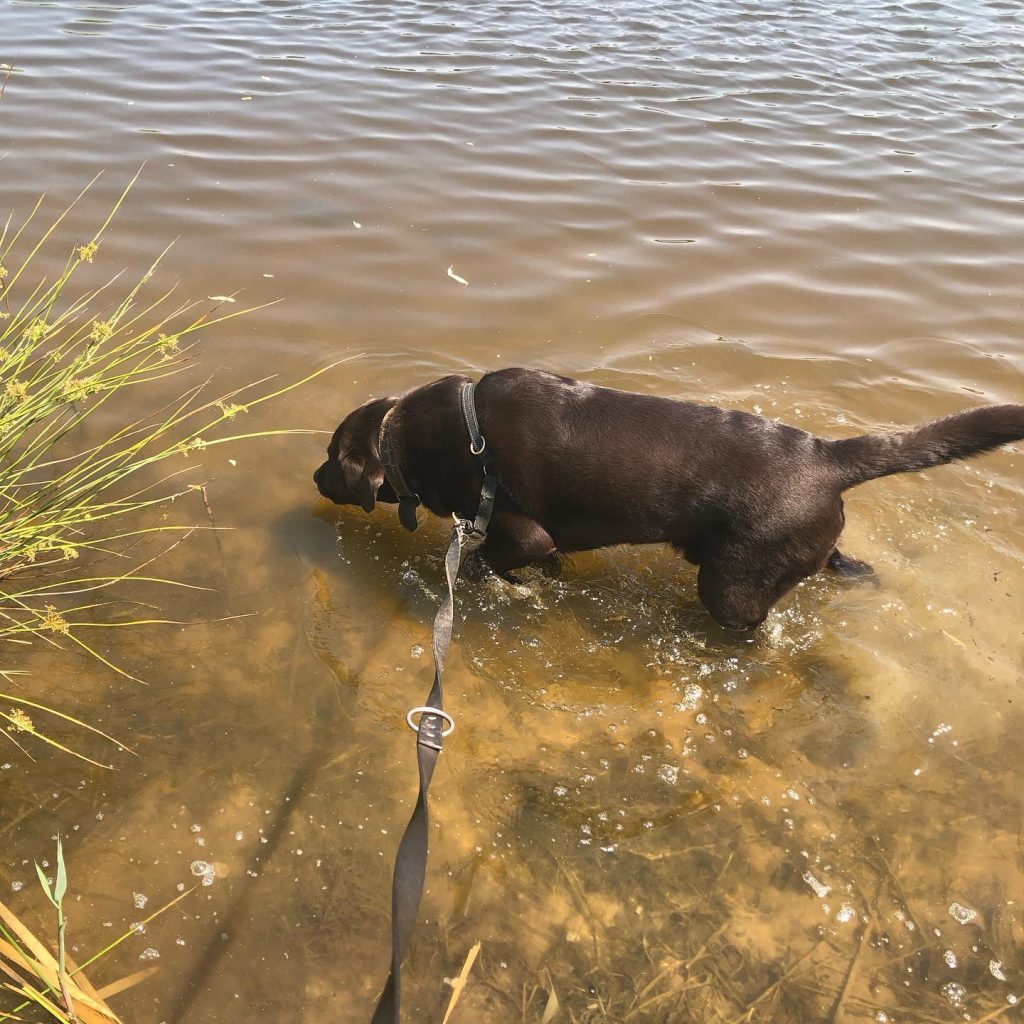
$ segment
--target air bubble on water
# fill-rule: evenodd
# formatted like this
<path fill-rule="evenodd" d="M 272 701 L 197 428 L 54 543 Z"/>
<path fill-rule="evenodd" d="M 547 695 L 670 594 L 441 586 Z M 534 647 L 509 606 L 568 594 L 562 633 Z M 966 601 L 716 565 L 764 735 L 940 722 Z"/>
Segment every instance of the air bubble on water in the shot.
<path fill-rule="evenodd" d="M 146 930 L 146 926 L 144 922 L 134 922 L 130 924 L 130 931 L 134 933 L 140 934 L 144 934 Z"/>
<path fill-rule="evenodd" d="M 698 684 L 690 682 L 683 688 L 683 700 L 674 706 L 676 711 L 691 711 L 696 709 L 697 704 L 703 695 L 703 689 Z"/>
<path fill-rule="evenodd" d="M 410 656 L 413 658 L 419 658 L 423 655 L 424 651 L 424 647 L 420 644 L 414 644 L 410 649 Z"/>
<path fill-rule="evenodd" d="M 831 892 L 831 887 L 828 885 L 819 881 L 810 871 L 806 871 L 801 878 L 811 887 L 817 897 L 823 899 Z"/>
<path fill-rule="evenodd" d="M 836 915 L 836 921 L 844 924 L 856 919 L 857 915 L 853 907 L 849 903 L 844 903 Z"/>
<path fill-rule="evenodd" d="M 952 969 L 956 969 L 958 965 L 957 958 L 953 950 L 947 949 L 943 955 L 944 960 L 948 968 Z"/>
<path fill-rule="evenodd" d="M 147 902 L 147 896 L 141 893 L 133 893 L 133 906 L 138 909 L 143 909 Z"/>
<path fill-rule="evenodd" d="M 953 1007 L 960 1007 L 966 994 L 965 988 L 957 982 L 948 982 L 941 987 L 940 991 L 950 1003 Z"/>
<path fill-rule="evenodd" d="M 158 950 L 152 947 L 149 947 L 141 952 L 138 959 L 148 961 L 158 959 L 160 955 Z"/>
<path fill-rule="evenodd" d="M 879 1024 L 889 1024 L 891 1018 L 883 1011 L 879 1010 L 876 1014 L 874 1020 Z"/>
<path fill-rule="evenodd" d="M 740 748 L 737 752 L 737 756 L 741 759 L 746 759 L 748 756 L 748 751 L 744 748 Z"/>
<path fill-rule="evenodd" d="M 235 839 L 240 842 L 244 840 L 244 833 L 240 830 L 235 832 Z"/>
<path fill-rule="evenodd" d="M 665 782 L 673 785 L 677 783 L 679 770 L 677 766 L 665 764 L 658 769 L 658 776 Z"/>
<path fill-rule="evenodd" d="M 202 826 L 198 824 L 194 824 L 190 827 L 190 831 L 194 833 L 198 833 L 202 831 Z"/>
<path fill-rule="evenodd" d="M 555 797 L 562 798 L 566 796 L 568 791 L 564 785 L 556 785 L 553 790 Z"/>
<path fill-rule="evenodd" d="M 198 860 L 191 863 L 190 868 L 192 874 L 197 877 L 201 877 L 203 886 L 209 886 L 213 884 L 216 878 L 216 869 L 214 865 L 205 861 Z"/>
<path fill-rule="evenodd" d="M 973 920 L 977 917 L 977 912 L 973 909 L 958 902 L 953 902 L 948 909 L 948 913 L 961 925 L 966 924 Z"/>
<path fill-rule="evenodd" d="M 989 961 L 988 969 L 992 976 L 998 980 L 1003 981 L 1007 981 L 1002 962 L 993 959 Z"/>
<path fill-rule="evenodd" d="M 1020 999 L 1015 995 L 1010 993 L 1007 997 L 1007 1002 L 1011 1005 L 1016 1005 Z"/>

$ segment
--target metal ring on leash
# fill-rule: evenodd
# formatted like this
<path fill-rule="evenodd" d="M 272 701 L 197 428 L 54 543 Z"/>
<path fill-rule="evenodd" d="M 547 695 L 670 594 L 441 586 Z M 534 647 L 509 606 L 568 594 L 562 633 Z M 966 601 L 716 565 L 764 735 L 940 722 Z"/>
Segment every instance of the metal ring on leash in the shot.
<path fill-rule="evenodd" d="M 442 738 L 446 738 L 454 732 L 455 728 L 455 722 L 452 716 L 445 711 L 434 707 L 426 706 L 420 706 L 412 709 L 407 713 L 406 720 L 407 724 L 412 731 L 418 732 L 419 728 L 419 724 L 413 721 L 413 716 L 417 714 L 430 714 L 443 719 L 448 724 L 448 728 L 441 733 Z"/>
<path fill-rule="evenodd" d="M 469 449 L 472 454 L 479 457 L 484 451 L 486 447 L 486 442 L 484 437 L 480 434 L 479 441 L 479 448 L 475 447 L 475 443 L 471 438 Z"/>

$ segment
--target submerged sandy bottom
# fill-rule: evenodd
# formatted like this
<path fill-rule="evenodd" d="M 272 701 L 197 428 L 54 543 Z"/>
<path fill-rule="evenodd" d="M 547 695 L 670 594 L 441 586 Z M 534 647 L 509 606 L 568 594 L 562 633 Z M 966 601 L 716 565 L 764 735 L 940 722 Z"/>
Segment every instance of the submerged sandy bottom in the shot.
<path fill-rule="evenodd" d="M 69 243 L 94 228 L 141 162 L 147 165 L 93 271 L 142 270 L 172 237 L 180 237 L 153 289 L 179 281 L 176 296 L 285 301 L 203 335 L 197 371 L 230 386 L 273 373 L 289 381 L 350 354 L 361 357 L 241 420 L 246 428 L 330 428 L 355 404 L 451 373 L 532 364 L 602 384 L 753 410 L 832 437 L 927 419 L 984 402 L 1021 401 L 1021 39 L 1017 6 L 990 1 L 832 6 L 824 2 L 449 6 L 418 0 L 389 4 L 165 3 L 77 6 L 0 1 L 0 61 L 19 64 L 2 100 L 4 204 L 25 212 L 42 189 L 70 199 L 101 165 L 107 172 L 66 224 Z M 571 558 L 561 579 L 462 585 L 446 693 L 458 723 L 435 778 L 429 884 L 406 975 L 407 1020 L 438 1021 L 470 947 L 483 945 L 452 1022 L 538 1024 L 555 992 L 559 1022 L 1014 1022 L 1024 999 L 1021 674 L 1024 667 L 1024 460 L 1019 447 L 968 464 L 873 483 L 848 494 L 846 552 L 876 564 L 878 585 L 814 578 L 785 600 L 751 644 L 720 633 L 696 601 L 694 571 L 663 549 L 615 550 Z M 160 613 L 192 625 L 88 635 L 146 686 L 68 651 L 0 651 L 0 665 L 31 670 L 8 685 L 84 718 L 131 744 L 138 758 L 59 727 L 58 733 L 117 771 L 0 746 L 0 892 L 21 915 L 48 928 L 32 865 L 64 833 L 71 877 L 70 938 L 80 958 L 192 885 L 198 888 L 93 972 L 100 982 L 155 963 L 159 974 L 114 1001 L 128 1022 L 365 1022 L 386 971 L 391 860 L 414 797 L 413 740 L 402 719 L 430 687 L 429 626 L 442 584 L 443 523 L 407 536 L 389 511 L 335 513 L 317 502 L 311 479 L 327 435 L 285 437 L 192 456 L 221 533 L 197 533 L 159 569 L 210 591 L 131 587 L 107 620 Z M 171 510 L 178 522 L 209 523 L 198 497 Z"/>

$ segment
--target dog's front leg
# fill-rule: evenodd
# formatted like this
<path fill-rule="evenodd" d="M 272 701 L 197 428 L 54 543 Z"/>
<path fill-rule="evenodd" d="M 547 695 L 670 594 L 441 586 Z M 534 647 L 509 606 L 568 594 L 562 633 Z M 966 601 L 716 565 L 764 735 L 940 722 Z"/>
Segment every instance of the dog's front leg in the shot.
<path fill-rule="evenodd" d="M 557 561 L 556 545 L 550 534 L 535 520 L 516 512 L 496 512 L 490 523 L 487 539 L 479 550 L 481 556 L 496 574 L 507 579 L 510 571 L 534 564 L 542 564 L 547 568 Z"/>

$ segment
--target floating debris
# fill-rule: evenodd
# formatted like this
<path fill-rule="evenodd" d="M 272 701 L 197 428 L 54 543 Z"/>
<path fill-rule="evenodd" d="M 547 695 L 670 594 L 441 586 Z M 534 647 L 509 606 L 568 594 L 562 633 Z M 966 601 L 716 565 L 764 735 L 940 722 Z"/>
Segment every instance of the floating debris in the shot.
<path fill-rule="evenodd" d="M 1007 981 L 1006 976 L 1003 969 L 1003 965 L 1001 961 L 994 960 L 990 960 L 988 965 L 989 971 L 994 978 L 1001 981 Z"/>
<path fill-rule="evenodd" d="M 824 899 L 831 891 L 831 886 L 821 882 L 808 870 L 803 874 L 802 878 L 812 889 L 818 898 Z"/>
<path fill-rule="evenodd" d="M 452 264 L 447 270 L 447 276 L 464 286 L 468 286 L 468 281 L 459 275 L 455 273 Z"/>

